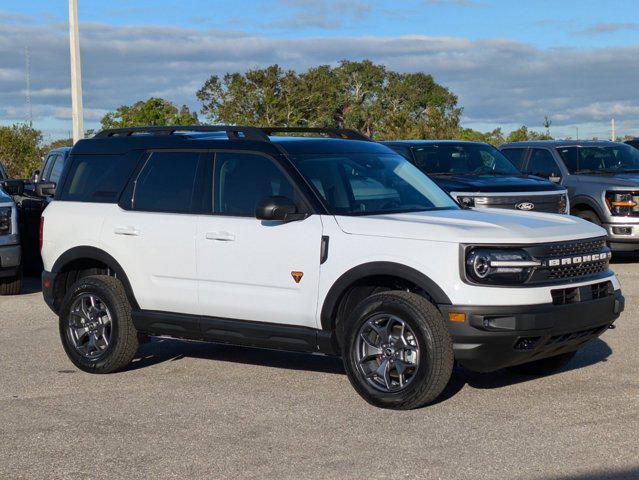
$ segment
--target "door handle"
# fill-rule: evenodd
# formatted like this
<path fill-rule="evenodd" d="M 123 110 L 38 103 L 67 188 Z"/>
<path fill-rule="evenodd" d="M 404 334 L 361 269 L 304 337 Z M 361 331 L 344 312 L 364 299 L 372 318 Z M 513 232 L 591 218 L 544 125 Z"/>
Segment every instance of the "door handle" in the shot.
<path fill-rule="evenodd" d="M 235 235 L 229 232 L 223 231 L 219 231 L 221 232 L 207 232 L 204 237 L 208 240 L 227 241 L 234 241 L 235 239 Z"/>
<path fill-rule="evenodd" d="M 139 230 L 134 227 L 130 226 L 127 226 L 123 227 L 115 227 L 114 230 L 114 234 L 118 235 L 131 236 L 138 236 L 140 232 L 139 231 Z"/>

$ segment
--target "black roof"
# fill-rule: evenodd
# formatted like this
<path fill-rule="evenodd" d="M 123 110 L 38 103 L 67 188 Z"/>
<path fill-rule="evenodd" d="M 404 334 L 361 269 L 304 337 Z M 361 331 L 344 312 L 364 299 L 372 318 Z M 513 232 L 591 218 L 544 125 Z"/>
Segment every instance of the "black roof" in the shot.
<path fill-rule="evenodd" d="M 473 144 L 486 145 L 486 142 L 478 142 L 466 140 L 431 140 L 417 139 L 413 140 L 392 140 L 379 142 L 386 145 L 397 145 L 416 146 L 421 145 L 444 144 Z"/>
<path fill-rule="evenodd" d="M 167 127 L 148 127 L 108 130 L 98 133 L 95 137 L 78 141 L 73 148 L 73 154 L 117 154 L 138 149 L 196 148 L 200 149 L 217 149 L 221 148 L 258 151 L 275 155 L 283 151 L 289 154 L 303 154 L 314 153 L 318 154 L 367 152 L 391 153 L 390 149 L 369 139 L 360 133 L 352 130 L 309 128 L 266 128 L 227 126 L 171 126 Z M 279 132 L 324 135 L 326 137 L 292 136 L 271 135 Z"/>

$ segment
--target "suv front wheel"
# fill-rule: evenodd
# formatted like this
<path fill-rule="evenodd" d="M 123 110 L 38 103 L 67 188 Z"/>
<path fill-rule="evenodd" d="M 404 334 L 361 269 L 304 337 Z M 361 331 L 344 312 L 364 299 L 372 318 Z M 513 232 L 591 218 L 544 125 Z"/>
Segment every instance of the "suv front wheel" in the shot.
<path fill-rule="evenodd" d="M 66 294 L 60 311 L 59 326 L 62 343 L 69 358 L 79 369 L 91 373 L 111 373 L 125 368 L 135 356 L 138 346 L 138 335 L 131 319 L 131 307 L 121 282 L 115 278 L 103 275 L 96 275 L 82 278 L 76 282 Z"/>
<path fill-rule="evenodd" d="M 403 291 L 390 291 L 372 295 L 361 301 L 351 314 L 344 329 L 343 347 L 345 364 L 349 379 L 355 389 L 367 401 L 377 407 L 399 409 L 412 409 L 431 403 L 440 395 L 450 379 L 454 359 L 451 339 L 440 313 L 435 306 L 419 295 Z"/>

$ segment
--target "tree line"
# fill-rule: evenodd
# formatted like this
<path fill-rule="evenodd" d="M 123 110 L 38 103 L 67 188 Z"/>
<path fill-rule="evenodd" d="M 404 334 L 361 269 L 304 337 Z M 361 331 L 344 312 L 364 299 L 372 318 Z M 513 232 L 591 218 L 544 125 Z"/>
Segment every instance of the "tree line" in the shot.
<path fill-rule="evenodd" d="M 374 139 L 458 139 L 488 142 L 494 145 L 512 141 L 550 138 L 550 119 L 545 119 L 546 132 L 535 132 L 524 126 L 506 135 L 500 128 L 487 133 L 461 127 L 460 121 L 463 109 L 458 104 L 457 96 L 426 73 L 399 73 L 365 59 L 359 62 L 343 61 L 335 66 L 321 65 L 299 73 L 276 65 L 222 75 L 212 75 L 195 94 L 201 105 L 202 119 L 186 105 L 179 107 L 167 99 L 153 97 L 120 107 L 101 118 L 101 128 L 115 128 L 150 125 L 163 125 L 230 124 L 260 126 L 319 127 L 355 128 Z M 68 139 L 44 145 L 41 132 L 26 124 L 17 124 L 9 127 L 0 127 L 0 161 L 4 162 L 10 175 L 18 177 L 27 177 L 33 169 L 38 168 L 45 151 L 61 144 L 72 144 Z"/>

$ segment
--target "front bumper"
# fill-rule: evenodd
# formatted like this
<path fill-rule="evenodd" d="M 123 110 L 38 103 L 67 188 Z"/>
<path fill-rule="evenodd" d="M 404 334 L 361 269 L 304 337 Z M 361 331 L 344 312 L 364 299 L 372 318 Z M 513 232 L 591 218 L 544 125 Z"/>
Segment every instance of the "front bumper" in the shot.
<path fill-rule="evenodd" d="M 520 306 L 483 307 L 444 305 L 439 305 L 452 337 L 455 359 L 468 369 L 481 372 L 487 372 L 576 350 L 586 343 L 602 334 L 619 316 L 624 309 L 625 302 L 620 290 L 616 290 L 613 294 L 602 298 L 561 305 L 548 304 Z M 466 314 L 464 322 L 455 322 L 448 320 L 451 312 Z"/>
<path fill-rule="evenodd" d="M 8 245 L 0 246 L 0 278 L 14 277 L 19 274 L 19 269 L 21 262 L 21 246 L 19 245 Z"/>
<path fill-rule="evenodd" d="M 639 250 L 639 223 L 624 223 L 619 222 L 615 223 L 606 223 L 601 226 L 607 230 L 607 239 L 610 244 L 611 249 L 615 251 L 630 251 Z"/>

